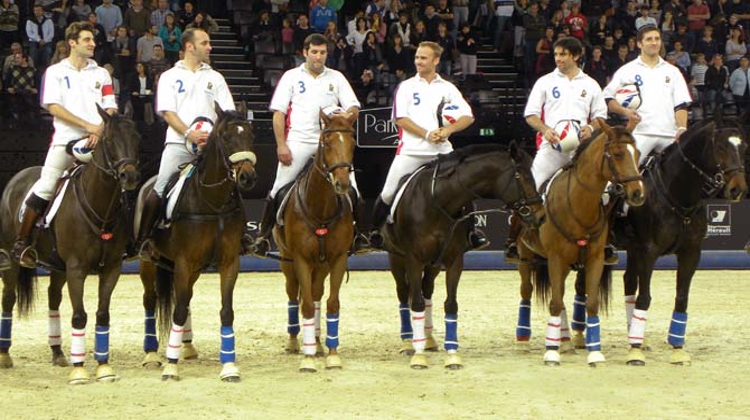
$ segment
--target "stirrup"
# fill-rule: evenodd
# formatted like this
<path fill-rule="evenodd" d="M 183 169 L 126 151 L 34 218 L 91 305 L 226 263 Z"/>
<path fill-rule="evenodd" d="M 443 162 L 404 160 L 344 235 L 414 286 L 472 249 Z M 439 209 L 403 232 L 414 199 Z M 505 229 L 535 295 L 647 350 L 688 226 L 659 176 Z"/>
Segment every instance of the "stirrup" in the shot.
<path fill-rule="evenodd" d="M 20 253 L 18 256 L 19 264 L 22 267 L 32 269 L 36 268 L 38 257 L 36 249 L 31 246 L 26 246 Z"/>
<path fill-rule="evenodd" d="M 505 253 L 504 261 L 509 264 L 521 264 L 520 256 L 518 250 L 517 244 L 514 242 L 507 246 Z"/>
<path fill-rule="evenodd" d="M 473 231 L 469 233 L 469 246 L 470 250 L 475 251 L 480 250 L 486 248 L 490 245 L 490 242 L 484 234 L 483 232 L 477 231 Z"/>
<path fill-rule="evenodd" d="M 379 230 L 374 230 L 370 232 L 368 240 L 370 245 L 371 249 L 376 250 L 384 250 L 384 239 L 382 235 Z"/>
<path fill-rule="evenodd" d="M 610 244 L 605 246 L 604 253 L 604 265 L 617 265 L 619 262 L 619 256 L 614 246 Z"/>
<path fill-rule="evenodd" d="M 270 249 L 270 241 L 263 237 L 258 237 L 253 244 L 252 243 L 248 250 L 248 254 L 252 255 L 259 258 L 267 258 L 267 254 L 269 253 Z"/>
<path fill-rule="evenodd" d="M 140 245 L 137 249 L 137 256 L 141 261 L 146 262 L 154 262 L 153 255 L 153 248 L 151 239 L 145 239 Z"/>
<path fill-rule="evenodd" d="M 352 254 L 357 255 L 368 253 L 372 251 L 372 246 L 369 239 L 363 234 L 357 233 L 354 238 L 351 248 Z"/>

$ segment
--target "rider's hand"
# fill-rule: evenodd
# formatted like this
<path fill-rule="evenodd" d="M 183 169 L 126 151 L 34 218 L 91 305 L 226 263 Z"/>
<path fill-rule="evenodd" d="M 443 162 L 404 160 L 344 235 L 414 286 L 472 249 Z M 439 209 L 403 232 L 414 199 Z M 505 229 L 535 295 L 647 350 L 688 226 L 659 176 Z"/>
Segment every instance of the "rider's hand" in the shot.
<path fill-rule="evenodd" d="M 86 123 L 85 129 L 88 134 L 88 139 L 86 145 L 86 147 L 91 149 L 95 148 L 101 135 L 101 132 L 103 128 L 103 123 L 98 125 Z"/>
<path fill-rule="evenodd" d="M 559 135 L 555 130 L 551 128 L 547 128 L 543 133 L 543 138 L 547 141 L 553 145 L 555 145 L 559 143 L 561 139 L 560 139 Z"/>
<path fill-rule="evenodd" d="M 197 145 L 199 149 L 203 148 L 205 145 L 209 136 L 209 133 L 205 131 L 197 131 L 193 130 L 188 133 L 187 140 Z"/>
<path fill-rule="evenodd" d="M 288 146 L 285 144 L 277 147 L 277 157 L 280 163 L 286 166 L 291 165 L 293 159 L 291 151 Z"/>

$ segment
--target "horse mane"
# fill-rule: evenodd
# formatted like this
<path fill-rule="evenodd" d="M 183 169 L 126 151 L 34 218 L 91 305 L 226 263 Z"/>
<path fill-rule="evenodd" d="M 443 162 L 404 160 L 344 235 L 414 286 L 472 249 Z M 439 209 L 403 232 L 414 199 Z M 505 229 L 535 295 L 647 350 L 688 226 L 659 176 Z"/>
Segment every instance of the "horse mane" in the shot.
<path fill-rule="evenodd" d="M 438 155 L 438 159 L 435 160 L 426 165 L 427 168 L 432 168 L 436 165 L 446 169 L 454 167 L 471 157 L 492 153 L 500 153 L 509 151 L 509 146 L 490 143 L 488 144 L 479 144 L 469 145 L 455 150 L 450 153 Z"/>

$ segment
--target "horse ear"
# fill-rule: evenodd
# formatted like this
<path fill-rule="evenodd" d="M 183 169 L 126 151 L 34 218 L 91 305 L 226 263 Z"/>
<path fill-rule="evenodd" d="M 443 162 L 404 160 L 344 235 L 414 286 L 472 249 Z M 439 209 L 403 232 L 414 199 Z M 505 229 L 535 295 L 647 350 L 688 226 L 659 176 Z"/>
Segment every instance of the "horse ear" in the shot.
<path fill-rule="evenodd" d="M 514 140 L 510 142 L 509 147 L 509 152 L 512 159 L 518 161 L 519 159 L 520 149 L 516 141 Z"/>
<path fill-rule="evenodd" d="M 96 106 L 97 106 L 97 110 L 98 112 L 105 124 L 110 121 L 110 119 L 113 117 L 109 114 L 97 103 Z"/>
<path fill-rule="evenodd" d="M 598 116 L 597 120 L 601 129 L 610 140 L 614 140 L 614 135 L 612 129 L 606 122 L 603 118 L 599 117 Z"/>
<path fill-rule="evenodd" d="M 218 119 L 222 118 L 224 114 L 224 112 L 223 110 L 217 101 L 214 101 L 215 109 Z"/>
<path fill-rule="evenodd" d="M 352 127 L 357 120 L 357 113 L 349 113 L 346 118 L 347 124 Z"/>
<path fill-rule="evenodd" d="M 329 125 L 332 119 L 331 116 L 328 115 L 324 112 L 323 111 L 322 107 L 319 111 L 319 115 L 321 120 L 323 121 L 326 126 Z"/>
<path fill-rule="evenodd" d="M 239 102 L 239 106 L 237 107 L 237 111 L 244 116 L 247 115 L 247 102 L 243 100 Z"/>
<path fill-rule="evenodd" d="M 629 119 L 627 124 L 626 126 L 626 130 L 628 133 L 632 133 L 635 128 L 638 124 L 639 123 L 637 120 L 633 119 Z"/>

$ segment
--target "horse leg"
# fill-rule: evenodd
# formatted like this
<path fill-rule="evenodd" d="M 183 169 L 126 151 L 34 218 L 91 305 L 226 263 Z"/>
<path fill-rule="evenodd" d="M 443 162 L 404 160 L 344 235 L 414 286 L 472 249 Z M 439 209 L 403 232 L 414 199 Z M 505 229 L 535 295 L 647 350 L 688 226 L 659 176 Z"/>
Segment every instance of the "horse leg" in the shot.
<path fill-rule="evenodd" d="M 562 329 L 562 320 L 560 315 L 564 308 L 563 297 L 564 299 L 565 280 L 570 270 L 568 264 L 556 256 L 550 255 L 548 262 L 548 266 L 551 289 L 551 298 L 549 306 L 550 317 L 548 319 L 545 344 L 546 349 L 543 360 L 546 365 L 551 366 L 558 366 L 560 363 L 560 349 Z"/>
<path fill-rule="evenodd" d="M 182 347 L 181 360 L 194 360 L 198 358 L 198 353 L 197 349 L 193 343 L 192 317 L 190 308 L 188 307 L 187 317 L 183 329 L 182 343 Z"/>
<path fill-rule="evenodd" d="M 95 335 L 95 349 L 94 353 L 95 359 L 98 363 L 96 371 L 96 380 L 102 382 L 110 382 L 117 381 L 119 378 L 111 367 L 108 362 L 109 358 L 110 308 L 111 297 L 120 275 L 121 267 L 120 263 L 115 263 L 110 267 L 99 275 L 98 300 L 98 306 L 96 314 Z"/>
<path fill-rule="evenodd" d="M 143 348 L 145 356 L 142 362 L 142 366 L 148 369 L 152 369 L 159 368 L 162 364 L 158 352 L 159 347 L 158 338 L 156 331 L 156 266 L 149 261 L 141 260 L 140 265 L 140 276 L 144 291 L 143 294 L 144 320 L 144 333 Z"/>
<path fill-rule="evenodd" d="M 326 354 L 321 342 L 320 335 L 321 337 L 321 302 L 325 289 L 325 279 L 328 273 L 328 270 L 323 270 L 319 268 L 314 269 L 311 277 L 312 281 L 312 294 L 314 307 L 315 341 L 316 345 L 315 350 L 315 357 L 322 357 Z"/>
<path fill-rule="evenodd" d="M 414 350 L 414 354 L 410 362 L 410 366 L 415 369 L 424 369 L 428 367 L 427 361 L 424 352 L 426 343 L 425 326 L 425 304 L 422 287 L 422 266 L 419 262 L 413 261 L 408 261 L 405 266 L 405 275 L 410 287 L 411 305 L 411 319 L 413 330 L 413 336 L 412 343 Z"/>
<path fill-rule="evenodd" d="M 603 253 L 599 255 L 594 255 L 590 252 L 587 260 L 585 264 L 586 288 L 586 293 L 587 297 L 586 304 L 586 347 L 588 351 L 587 361 L 590 366 L 595 367 L 597 364 L 604 363 L 606 360 L 601 350 L 600 333 L 600 321 L 598 316 L 599 304 L 599 291 L 602 273 L 604 269 L 603 260 Z"/>
<path fill-rule="evenodd" d="M 439 347 L 433 336 L 433 310 L 432 297 L 434 290 L 435 279 L 440 271 L 440 267 L 430 266 L 429 265 L 424 267 L 424 272 L 422 282 L 423 295 L 425 299 L 425 337 L 426 335 L 425 348 L 426 351 L 438 351 Z"/>
<path fill-rule="evenodd" d="M 50 274 L 50 283 L 48 289 L 48 341 L 52 354 L 51 362 L 53 366 L 68 367 L 68 362 L 61 348 L 62 341 L 61 338 L 61 322 L 59 309 L 62 299 L 62 289 L 65 284 L 65 274 L 53 270 Z"/>
<path fill-rule="evenodd" d="M 516 330 L 516 345 L 527 347 L 532 333 L 530 316 L 531 312 L 531 299 L 533 291 L 532 276 L 532 266 L 530 262 L 526 261 L 521 261 L 517 267 L 521 279 L 520 288 L 521 301 L 519 303 L 518 320 Z M 518 241 L 518 246 L 519 252 L 525 255 L 532 252 L 524 245 L 523 241 Z"/>
<path fill-rule="evenodd" d="M 444 303 L 445 319 L 445 341 L 444 346 L 447 353 L 445 364 L 446 369 L 457 370 L 463 368 L 463 363 L 460 356 L 457 353 L 458 349 L 457 320 L 458 305 L 457 302 L 457 289 L 463 268 L 463 256 L 462 255 L 454 259 L 446 268 L 446 289 L 447 295 Z"/>
<path fill-rule="evenodd" d="M 225 382 L 238 382 L 240 379 L 240 373 L 235 363 L 235 340 L 233 326 L 234 317 L 233 304 L 233 293 L 238 275 L 239 271 L 239 257 L 236 255 L 232 255 L 231 259 L 223 261 L 220 267 L 222 306 L 220 313 L 221 327 L 221 337 L 220 360 L 222 364 L 222 369 L 220 373 L 220 379 Z"/>
<path fill-rule="evenodd" d="M 573 332 L 571 339 L 574 349 L 585 349 L 585 338 L 584 334 L 586 325 L 586 301 L 585 276 L 577 275 L 575 286 L 575 294 L 573 304 L 573 316 L 571 324 L 571 328 Z"/>
<path fill-rule="evenodd" d="M 75 269 L 69 266 L 66 273 L 68 288 L 68 293 L 70 297 L 73 314 L 72 313 L 71 344 L 70 356 L 73 367 L 69 375 L 69 384 L 74 385 L 89 383 L 89 375 L 84 366 L 86 351 L 86 345 L 85 329 L 87 322 L 87 315 L 85 311 L 83 299 L 84 285 L 87 270 Z"/>
<path fill-rule="evenodd" d="M 287 311 L 288 317 L 287 330 L 289 337 L 285 349 L 286 353 L 295 354 L 299 353 L 300 349 L 298 337 L 300 331 L 299 310 L 299 286 L 292 263 L 286 262 L 281 262 L 281 268 L 286 280 L 285 285 L 288 298 Z"/>
<path fill-rule="evenodd" d="M 338 332 L 340 309 L 339 293 L 344 274 L 346 271 L 348 262 L 347 255 L 344 254 L 331 264 L 330 277 L 330 290 L 326 309 L 327 313 L 326 326 L 326 345 L 329 350 L 325 363 L 327 369 L 342 369 L 342 363 L 337 351 L 339 343 Z"/>
<path fill-rule="evenodd" d="M 670 363 L 678 365 L 691 365 L 691 356 L 683 349 L 685 340 L 687 321 L 687 311 L 691 282 L 700 260 L 700 249 L 699 244 L 677 252 L 678 267 L 677 272 L 677 293 L 673 312 L 669 330 L 668 341 L 674 350 L 670 358 Z"/>
<path fill-rule="evenodd" d="M 294 271 L 299 283 L 301 301 L 302 323 L 302 348 L 304 356 L 299 367 L 299 372 L 317 372 L 314 358 L 316 353 L 315 330 L 315 322 L 314 318 L 315 312 L 315 308 L 312 287 L 312 269 L 309 265 L 302 257 L 298 256 L 294 262 Z"/>
<path fill-rule="evenodd" d="M 413 332 L 411 323 L 409 301 L 409 286 L 405 272 L 404 259 L 389 253 L 391 272 L 396 283 L 396 287 L 397 297 L 399 301 L 399 311 L 401 327 L 400 330 L 401 346 L 399 353 L 411 356 L 414 352 L 412 344 Z"/>
<path fill-rule="evenodd" d="M 632 253 L 633 258 L 628 257 L 628 271 L 632 266 L 632 271 L 625 279 L 625 288 L 626 316 L 628 316 L 628 340 L 630 347 L 626 360 L 627 365 L 641 366 L 645 365 L 646 359 L 643 351 L 644 347 L 648 310 L 651 302 L 650 286 L 653 269 L 657 256 L 644 252 Z"/>
<path fill-rule="evenodd" d="M 3 281 L 2 304 L 2 313 L 0 316 L 0 368 L 9 368 L 13 367 L 13 362 L 9 352 L 12 342 L 12 315 L 16 300 L 16 287 L 18 272 L 18 267 L 14 263 L 14 267 L 2 273 Z"/>
<path fill-rule="evenodd" d="M 183 258 L 178 258 L 175 262 L 175 266 L 172 275 L 172 285 L 175 301 L 166 355 L 168 362 L 165 366 L 162 372 L 162 380 L 180 380 L 178 362 L 181 356 L 183 335 L 185 324 L 187 320 L 189 309 L 189 305 L 193 292 L 192 287 L 197 275 L 190 272 Z"/>

